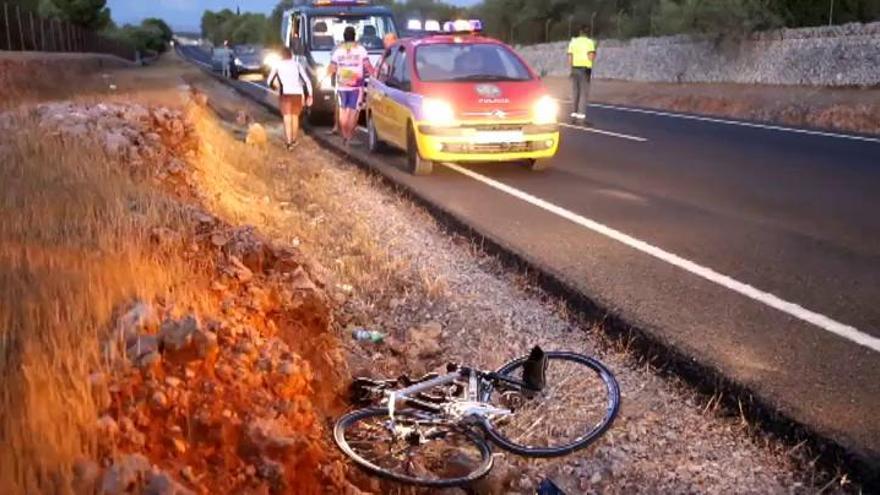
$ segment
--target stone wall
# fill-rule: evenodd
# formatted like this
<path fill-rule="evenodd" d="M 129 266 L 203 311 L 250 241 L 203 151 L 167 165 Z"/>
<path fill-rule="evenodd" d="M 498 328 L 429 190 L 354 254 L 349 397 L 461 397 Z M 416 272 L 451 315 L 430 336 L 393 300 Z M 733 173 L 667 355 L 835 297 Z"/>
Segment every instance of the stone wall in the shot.
<path fill-rule="evenodd" d="M 757 33 L 744 39 L 732 39 L 680 36 L 600 41 L 594 75 L 598 78 L 651 82 L 689 82 L 712 83 L 725 82 L 755 84 L 823 86 L 880 86 L 880 22 L 866 24 L 848 24 L 839 26 L 780 30 Z M 567 41 L 519 48 L 527 61 L 539 72 L 546 75 L 564 75 L 568 73 L 566 53 Z"/>

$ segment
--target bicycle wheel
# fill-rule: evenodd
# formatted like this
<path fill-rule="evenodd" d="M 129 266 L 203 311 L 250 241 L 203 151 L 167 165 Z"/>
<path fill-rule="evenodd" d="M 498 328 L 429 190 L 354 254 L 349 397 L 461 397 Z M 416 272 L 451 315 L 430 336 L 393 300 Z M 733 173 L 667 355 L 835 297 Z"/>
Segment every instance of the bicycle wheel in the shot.
<path fill-rule="evenodd" d="M 488 390 L 482 398 L 486 401 L 513 410 L 513 414 L 494 421 L 484 421 L 484 427 L 491 440 L 504 449 L 526 457 L 553 457 L 565 455 L 588 446 L 610 427 L 618 412 L 620 404 L 619 386 L 611 372 L 601 362 L 586 356 L 569 352 L 546 352 L 548 359 L 545 387 L 537 394 L 524 394 L 516 387 L 500 385 L 494 390 Z M 523 366 L 527 359 L 523 357 L 510 362 L 499 369 L 497 373 L 518 380 L 522 380 Z"/>
<path fill-rule="evenodd" d="M 400 410 L 395 413 L 395 428 L 392 427 L 387 408 L 371 408 L 354 411 L 337 420 L 334 430 L 334 439 L 340 449 L 362 468 L 378 476 L 408 484 L 435 487 L 447 487 L 463 485 L 475 481 L 488 473 L 492 466 L 492 457 L 488 444 L 471 429 L 450 424 L 430 414 L 414 410 Z"/>

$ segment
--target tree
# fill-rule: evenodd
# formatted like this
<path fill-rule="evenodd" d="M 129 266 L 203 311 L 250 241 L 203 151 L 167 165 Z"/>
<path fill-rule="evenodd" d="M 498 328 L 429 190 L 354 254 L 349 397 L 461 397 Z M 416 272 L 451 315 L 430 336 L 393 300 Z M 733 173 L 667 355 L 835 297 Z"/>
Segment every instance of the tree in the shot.
<path fill-rule="evenodd" d="M 57 17 L 87 29 L 97 31 L 105 28 L 109 26 L 111 22 L 111 14 L 110 9 L 106 7 L 106 0 L 50 0 L 41 4 L 41 12 L 47 12 Z"/>
<path fill-rule="evenodd" d="M 147 29 L 152 29 L 154 28 L 161 33 L 161 39 L 166 43 L 170 43 L 173 37 L 173 31 L 170 27 L 164 20 L 157 18 L 147 18 L 141 22 L 141 27 Z"/>
<path fill-rule="evenodd" d="M 202 35 L 216 45 L 222 44 L 225 40 L 233 44 L 257 44 L 262 43 L 269 39 L 268 32 L 268 21 L 265 15 L 249 13 L 238 15 L 227 8 L 218 12 L 208 11 L 204 12 L 201 23 Z"/>

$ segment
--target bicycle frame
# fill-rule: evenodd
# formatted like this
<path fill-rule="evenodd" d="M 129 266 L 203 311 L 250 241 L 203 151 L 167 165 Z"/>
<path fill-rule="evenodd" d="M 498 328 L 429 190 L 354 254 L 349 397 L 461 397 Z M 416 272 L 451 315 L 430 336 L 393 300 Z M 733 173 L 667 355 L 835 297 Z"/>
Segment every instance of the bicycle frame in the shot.
<path fill-rule="evenodd" d="M 530 388 L 520 381 L 491 372 L 485 372 L 467 368 L 462 368 L 454 372 L 427 380 L 398 390 L 394 390 L 386 393 L 389 416 L 393 424 L 398 403 L 412 403 L 449 417 L 456 422 L 460 422 L 470 418 L 479 418 L 485 420 L 492 416 L 497 417 L 513 414 L 511 410 L 492 406 L 483 399 L 486 395 L 481 387 L 486 378 L 496 381 L 504 382 L 525 389 Z M 456 400 L 452 400 L 440 406 L 433 406 L 413 397 L 422 392 L 453 383 L 460 379 L 467 379 L 463 398 Z"/>

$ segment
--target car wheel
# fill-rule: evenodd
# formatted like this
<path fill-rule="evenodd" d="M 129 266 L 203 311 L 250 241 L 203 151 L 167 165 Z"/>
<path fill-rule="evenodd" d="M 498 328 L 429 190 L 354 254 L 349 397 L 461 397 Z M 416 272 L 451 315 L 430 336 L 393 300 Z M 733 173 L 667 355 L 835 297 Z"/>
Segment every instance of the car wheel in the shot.
<path fill-rule="evenodd" d="M 549 159 L 534 159 L 526 161 L 528 168 L 532 171 L 542 171 L 546 170 L 552 166 L 552 161 Z"/>
<path fill-rule="evenodd" d="M 379 153 L 384 151 L 385 147 L 383 142 L 379 138 L 375 126 L 374 121 L 371 114 L 368 114 L 367 119 L 368 141 L 368 150 L 372 153 Z"/>
<path fill-rule="evenodd" d="M 415 133 L 411 124 L 408 125 L 407 138 L 407 159 L 409 170 L 413 175 L 426 175 L 431 174 L 433 167 L 433 161 L 423 159 L 418 149 L 418 145 L 415 137 Z"/>

